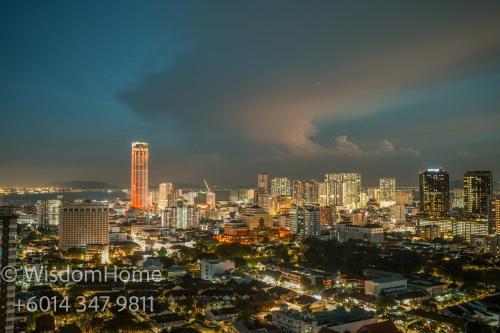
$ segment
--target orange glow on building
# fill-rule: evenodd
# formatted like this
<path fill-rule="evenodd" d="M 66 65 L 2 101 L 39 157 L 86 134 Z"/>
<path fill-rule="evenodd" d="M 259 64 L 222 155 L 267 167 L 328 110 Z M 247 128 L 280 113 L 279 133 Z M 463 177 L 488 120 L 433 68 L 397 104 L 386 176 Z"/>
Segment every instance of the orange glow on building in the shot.
<path fill-rule="evenodd" d="M 149 205 L 148 204 L 149 199 L 148 170 L 149 148 L 148 143 L 140 142 L 132 142 L 131 163 L 131 207 L 138 209 L 147 209 Z"/>

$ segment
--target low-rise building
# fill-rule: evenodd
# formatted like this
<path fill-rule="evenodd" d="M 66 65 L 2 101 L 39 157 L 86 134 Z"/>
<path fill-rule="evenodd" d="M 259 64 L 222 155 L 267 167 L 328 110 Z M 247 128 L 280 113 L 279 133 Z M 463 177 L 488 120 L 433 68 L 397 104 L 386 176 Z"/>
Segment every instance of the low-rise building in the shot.
<path fill-rule="evenodd" d="M 354 225 L 351 223 L 339 223 L 336 227 L 336 232 L 337 238 L 339 242 L 345 242 L 350 239 L 359 240 L 364 240 L 373 243 L 378 244 L 384 242 L 384 232 L 382 226 L 374 224 L 360 225 Z"/>
<path fill-rule="evenodd" d="M 214 281 L 216 277 L 234 271 L 235 267 L 234 261 L 230 260 L 200 260 L 200 267 L 201 279 L 205 280 Z"/>

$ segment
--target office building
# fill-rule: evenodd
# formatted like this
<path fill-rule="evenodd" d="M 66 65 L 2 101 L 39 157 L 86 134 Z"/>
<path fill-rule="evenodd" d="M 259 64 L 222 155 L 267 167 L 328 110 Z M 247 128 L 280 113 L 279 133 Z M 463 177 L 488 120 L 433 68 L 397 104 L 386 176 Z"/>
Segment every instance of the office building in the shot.
<path fill-rule="evenodd" d="M 148 161 L 149 161 L 149 147 L 148 143 L 140 142 L 132 142 L 131 163 L 131 207 L 138 209 L 147 209 L 149 206 Z"/>
<path fill-rule="evenodd" d="M 84 248 L 88 245 L 107 245 L 109 242 L 109 209 L 107 205 L 94 202 L 76 202 L 74 203 L 64 203 L 60 209 L 59 242 L 60 249 L 65 250 L 75 247 L 78 248 Z"/>
<path fill-rule="evenodd" d="M 278 178 L 273 178 L 271 181 L 271 196 L 274 197 L 282 196 L 289 197 L 291 196 L 291 181 L 285 177 L 282 177 Z"/>
<path fill-rule="evenodd" d="M 432 169 L 420 170 L 419 175 L 420 205 L 420 210 L 423 215 L 434 218 L 440 218 L 448 215 L 449 207 L 449 176 L 448 172 L 441 168 L 439 169 Z"/>
<path fill-rule="evenodd" d="M 301 237 L 316 237 L 320 235 L 321 217 L 321 210 L 319 205 L 304 205 L 302 206 L 298 206 L 290 211 L 289 214 L 290 216 L 292 229 L 291 230 L 292 234 L 297 235 Z"/>
<path fill-rule="evenodd" d="M 493 183 L 491 171 L 467 171 L 464 175 L 464 213 L 467 218 L 484 218 L 488 217 L 489 209 L 488 211 L 489 200 L 493 192 Z"/>
<path fill-rule="evenodd" d="M 0 332 L 13 333 L 14 331 L 15 307 L 15 288 L 16 290 L 15 280 L 11 281 L 7 278 L 15 276 L 14 275 L 10 276 L 8 274 L 15 273 L 4 268 L 10 266 L 16 268 L 16 254 L 17 246 L 16 242 L 17 232 L 17 215 L 16 215 L 13 207 L 4 206 L 0 206 L 1 237 L 0 238 L 0 270 L 3 275 L 1 280 L 0 278 Z"/>
<path fill-rule="evenodd" d="M 395 204 L 396 202 L 396 179 L 394 178 L 381 178 L 379 181 L 379 198 L 380 206 L 383 207 L 387 207 Z"/>

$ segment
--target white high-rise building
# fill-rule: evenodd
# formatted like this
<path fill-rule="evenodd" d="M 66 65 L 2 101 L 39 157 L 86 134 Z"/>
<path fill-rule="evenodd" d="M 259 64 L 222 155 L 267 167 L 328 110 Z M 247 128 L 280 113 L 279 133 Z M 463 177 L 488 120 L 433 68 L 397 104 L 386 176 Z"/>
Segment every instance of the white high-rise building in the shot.
<path fill-rule="evenodd" d="M 278 178 L 273 178 L 271 182 L 271 196 L 274 197 L 283 196 L 290 197 L 291 195 L 291 183 L 289 179 L 285 177 L 280 177 Z"/>
<path fill-rule="evenodd" d="M 59 242 L 59 246 L 63 251 L 73 247 L 83 248 L 90 244 L 95 245 L 107 245 L 109 242 L 109 209 L 107 205 L 101 203 L 91 202 L 77 202 L 73 203 L 64 203 L 60 209 Z"/>

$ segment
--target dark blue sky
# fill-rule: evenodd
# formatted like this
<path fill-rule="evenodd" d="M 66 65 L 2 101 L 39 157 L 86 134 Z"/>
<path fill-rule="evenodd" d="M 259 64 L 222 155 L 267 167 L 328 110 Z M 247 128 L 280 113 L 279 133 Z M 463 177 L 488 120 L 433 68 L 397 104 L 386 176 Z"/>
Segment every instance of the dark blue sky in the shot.
<path fill-rule="evenodd" d="M 374 184 L 380 176 L 397 176 L 399 184 L 416 184 L 418 168 L 440 165 L 450 170 L 452 179 L 459 179 L 466 169 L 489 169 L 500 175 L 500 2 L 492 1 L 430 1 L 307 1 L 224 1 L 176 2 L 166 1 L 11 1 L 0 6 L 0 137 L 3 149 L 0 165 L 0 185 L 42 184 L 63 180 L 100 180 L 124 186 L 129 182 L 129 148 L 132 140 L 143 140 L 151 143 L 150 182 L 169 181 L 199 183 L 205 177 L 214 185 L 253 184 L 257 172 L 266 171 L 273 176 L 296 178 L 321 177 L 326 171 L 361 171 L 365 185 Z"/>

